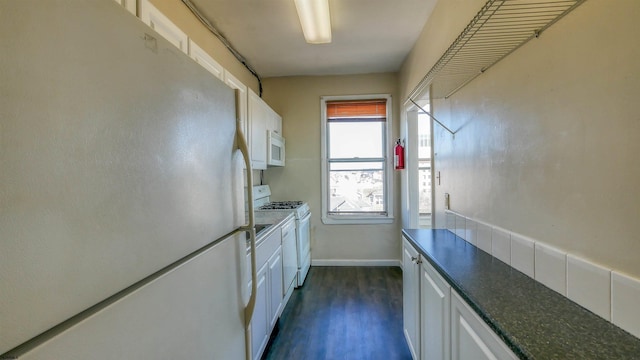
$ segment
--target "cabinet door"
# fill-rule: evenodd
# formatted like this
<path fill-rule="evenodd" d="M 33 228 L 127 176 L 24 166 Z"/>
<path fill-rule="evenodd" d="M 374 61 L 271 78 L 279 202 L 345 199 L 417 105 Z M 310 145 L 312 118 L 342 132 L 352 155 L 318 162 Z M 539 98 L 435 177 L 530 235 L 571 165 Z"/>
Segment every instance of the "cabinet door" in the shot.
<path fill-rule="evenodd" d="M 419 256 L 418 252 L 410 245 L 406 239 L 403 239 L 403 317 L 404 333 L 409 347 L 414 359 L 420 359 L 420 346 L 419 342 L 420 336 L 420 315 L 419 302 L 420 292 L 419 288 L 420 284 L 420 268 L 418 264 Z"/>
<path fill-rule="evenodd" d="M 421 318 L 421 345 L 420 350 L 423 359 L 436 360 L 450 359 L 450 287 L 446 282 L 427 261 L 423 261 L 422 267 L 420 284 Z"/>
<path fill-rule="evenodd" d="M 255 169 L 267 169 L 267 118 L 268 114 L 264 103 L 254 91 L 248 90 L 248 101 L 249 123 L 250 136 L 249 137 L 252 167 Z"/>
<path fill-rule="evenodd" d="M 214 75 L 216 77 L 222 81 L 224 81 L 224 68 L 217 62 L 205 51 L 192 40 L 190 38 L 188 42 L 189 44 L 189 56 L 193 59 L 199 64 Z"/>
<path fill-rule="evenodd" d="M 267 108 L 268 112 L 268 118 L 267 129 L 275 132 L 281 135 L 282 135 L 282 117 L 272 109 L 265 104 Z"/>
<path fill-rule="evenodd" d="M 227 85 L 233 89 L 238 90 L 238 101 L 237 116 L 240 120 L 240 130 L 244 136 L 250 150 L 251 148 L 251 142 L 249 137 L 247 115 L 247 103 L 248 101 L 247 86 L 245 85 L 230 73 L 228 71 L 224 71 L 224 81 Z"/>
<path fill-rule="evenodd" d="M 283 273 L 282 252 L 282 248 L 280 246 L 268 261 L 269 267 L 269 278 L 270 316 L 269 329 L 271 329 L 274 325 L 281 313 L 283 296 Z"/>
<path fill-rule="evenodd" d="M 259 359 L 266 345 L 268 339 L 269 323 L 268 272 L 268 263 L 265 263 L 259 270 L 257 273 L 257 279 L 256 300 L 254 313 L 251 322 L 251 336 L 253 359 Z"/>
<path fill-rule="evenodd" d="M 476 360 L 517 359 L 517 357 L 500 339 L 488 326 L 465 302 L 455 291 L 451 291 L 451 345 L 452 359 L 457 360 Z"/>
<path fill-rule="evenodd" d="M 178 48 L 185 53 L 187 53 L 188 47 L 188 36 L 147 0 L 141 0 L 141 20 Z"/>
<path fill-rule="evenodd" d="M 115 2 L 126 8 L 129 12 L 135 16 L 136 14 L 136 0 L 115 0 Z"/>

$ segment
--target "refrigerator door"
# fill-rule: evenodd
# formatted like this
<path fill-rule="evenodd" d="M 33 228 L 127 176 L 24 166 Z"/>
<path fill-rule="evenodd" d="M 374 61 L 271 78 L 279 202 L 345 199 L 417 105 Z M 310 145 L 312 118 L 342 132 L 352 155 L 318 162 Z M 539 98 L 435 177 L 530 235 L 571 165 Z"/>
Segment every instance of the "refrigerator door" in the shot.
<path fill-rule="evenodd" d="M 76 0 L 54 1 L 26 0 L 3 2 L 0 14 L 0 69 L 4 69 L 0 83 L 0 246 L 0 354 L 5 352 L 235 229 L 236 216 L 232 163 L 235 146 L 235 103 L 233 91 L 140 21 L 110 0 Z M 223 288 L 229 282 L 220 280 L 219 295 L 237 289 Z M 234 268 L 227 256 L 224 267 Z"/>
<path fill-rule="evenodd" d="M 237 251 L 237 242 L 244 242 L 244 238 L 239 235 L 221 242 L 206 252 L 117 302 L 19 358 L 26 360 L 36 360 L 63 359 L 67 360 L 178 359 L 205 359 L 224 360 L 245 358 L 244 325 L 240 295 L 236 285 L 240 278 L 238 261 L 245 253 Z"/>

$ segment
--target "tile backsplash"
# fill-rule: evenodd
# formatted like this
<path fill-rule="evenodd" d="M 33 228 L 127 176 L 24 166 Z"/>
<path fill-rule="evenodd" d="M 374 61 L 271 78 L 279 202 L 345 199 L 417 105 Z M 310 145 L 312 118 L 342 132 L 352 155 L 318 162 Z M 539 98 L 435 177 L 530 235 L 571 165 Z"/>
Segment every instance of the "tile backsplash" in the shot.
<path fill-rule="evenodd" d="M 535 243 L 535 252 L 534 257 L 535 269 L 535 279 L 546 286 L 559 293 L 566 296 L 566 253 L 554 248 L 541 243 Z"/>
<path fill-rule="evenodd" d="M 511 233 L 511 266 L 530 277 L 535 278 L 534 268 L 535 270 L 535 258 L 534 241 L 518 234 Z"/>
<path fill-rule="evenodd" d="M 477 247 L 548 287 L 635 336 L 640 338 L 640 313 L 637 305 L 640 301 L 640 280 L 615 271 L 543 243 L 475 219 L 466 217 L 461 214 L 449 210 L 445 212 L 447 229 Z"/>
<path fill-rule="evenodd" d="M 611 321 L 618 326 L 624 329 L 637 337 L 640 337 L 640 311 L 638 311 L 638 306 L 640 298 L 640 280 L 636 279 L 612 270 L 611 277 Z"/>

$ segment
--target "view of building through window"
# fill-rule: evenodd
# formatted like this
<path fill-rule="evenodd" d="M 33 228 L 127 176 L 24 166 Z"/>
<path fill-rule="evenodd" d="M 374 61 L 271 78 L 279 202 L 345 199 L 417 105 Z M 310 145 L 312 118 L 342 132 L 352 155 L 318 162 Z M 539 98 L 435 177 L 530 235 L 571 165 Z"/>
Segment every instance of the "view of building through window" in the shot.
<path fill-rule="evenodd" d="M 370 113 L 366 106 L 358 109 L 359 113 L 353 113 L 329 116 L 327 120 L 328 154 L 328 212 L 334 214 L 356 214 L 369 213 L 386 214 L 385 178 L 386 122 L 386 108 L 383 116 Z M 386 105 L 386 100 L 382 100 L 382 107 Z"/>
<path fill-rule="evenodd" d="M 428 115 L 422 112 L 418 114 L 418 170 L 419 218 L 420 225 L 430 226 L 431 222 L 432 200 L 432 183 L 431 160 L 431 137 L 430 126 L 431 120 Z"/>

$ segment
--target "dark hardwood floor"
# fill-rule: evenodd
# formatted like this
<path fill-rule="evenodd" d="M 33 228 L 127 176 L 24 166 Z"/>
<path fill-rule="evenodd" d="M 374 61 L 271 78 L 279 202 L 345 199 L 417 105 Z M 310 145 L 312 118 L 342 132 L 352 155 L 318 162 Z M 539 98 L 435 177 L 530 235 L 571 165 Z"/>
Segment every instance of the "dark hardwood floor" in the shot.
<path fill-rule="evenodd" d="M 273 360 L 290 359 L 313 360 L 317 359 L 374 360 L 412 359 L 404 337 L 402 327 L 402 270 L 398 267 L 312 267 L 303 287 L 295 290 L 281 317 L 278 330 L 263 358 Z"/>

